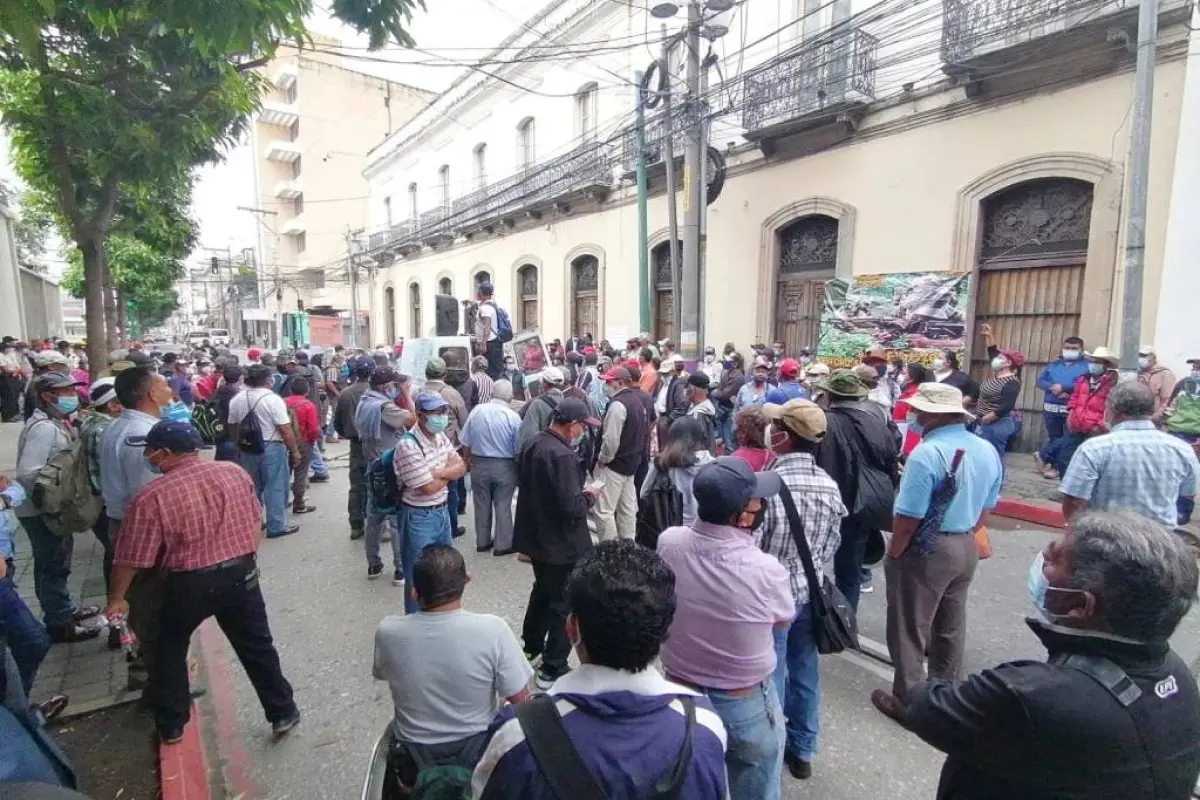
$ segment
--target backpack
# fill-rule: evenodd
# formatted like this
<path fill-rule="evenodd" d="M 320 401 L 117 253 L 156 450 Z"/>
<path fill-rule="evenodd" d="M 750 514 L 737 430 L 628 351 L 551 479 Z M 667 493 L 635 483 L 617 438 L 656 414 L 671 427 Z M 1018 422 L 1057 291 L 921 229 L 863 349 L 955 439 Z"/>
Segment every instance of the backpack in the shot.
<path fill-rule="evenodd" d="M 402 489 L 394 471 L 394 456 L 395 446 L 385 451 L 367 466 L 365 479 L 371 511 L 378 514 L 391 515 L 400 511 Z M 423 453 L 420 443 L 411 433 L 403 433 L 399 439 L 408 439 L 416 443 Z"/>
<path fill-rule="evenodd" d="M 200 434 L 205 444 L 214 445 L 220 440 L 224 438 L 225 432 L 225 424 L 220 420 L 215 408 L 209 403 L 196 402 L 191 414 L 191 423 Z"/>
<path fill-rule="evenodd" d="M 659 536 L 667 528 L 682 525 L 683 517 L 683 495 L 674 485 L 670 478 L 669 470 L 659 470 L 656 465 L 654 480 L 642 499 L 637 514 L 635 542 L 652 550 L 656 549 Z"/>
<path fill-rule="evenodd" d="M 249 406 L 247 395 L 248 410 L 246 415 L 239 425 L 239 437 L 237 445 L 243 452 L 254 455 L 262 455 L 265 451 L 265 440 L 261 425 L 255 413 L 257 407 L 267 395 L 263 394 L 253 406 Z"/>
<path fill-rule="evenodd" d="M 496 312 L 496 339 L 502 343 L 510 342 L 513 338 L 513 331 L 510 317 L 507 312 L 493 301 L 489 301 Z"/>
<path fill-rule="evenodd" d="M 426 764 L 418 766 L 417 778 L 409 793 L 410 800 L 467 800 L 471 797 L 472 777 L 472 770 L 458 764 Z"/>
<path fill-rule="evenodd" d="M 57 535 L 67 536 L 89 530 L 97 521 L 103 508 L 103 498 L 94 494 L 91 486 L 86 442 L 81 437 L 72 443 L 70 447 L 56 452 L 37 472 L 30 495 L 31 501 L 42 516 L 47 526 Z"/>

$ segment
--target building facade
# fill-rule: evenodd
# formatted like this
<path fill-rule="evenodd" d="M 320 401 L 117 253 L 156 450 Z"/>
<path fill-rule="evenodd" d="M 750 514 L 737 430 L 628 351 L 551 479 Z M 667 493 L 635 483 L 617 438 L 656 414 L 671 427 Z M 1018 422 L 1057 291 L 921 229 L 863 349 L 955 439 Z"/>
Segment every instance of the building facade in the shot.
<path fill-rule="evenodd" d="M 1040 398 L 1030 375 L 1057 352 L 1063 337 L 1078 332 L 1090 346 L 1119 344 L 1136 4 L 1088 0 L 1051 6 L 1036 0 L 946 0 L 804 3 L 746 0 L 727 35 L 714 44 L 715 62 L 702 108 L 710 122 L 710 141 L 725 155 L 724 187 L 705 213 L 701 288 L 703 344 L 782 340 L 792 349 L 816 344 L 823 289 L 830 278 L 893 273 L 956 272 L 972 274 L 967 331 L 989 321 L 1003 345 L 1022 349 L 1030 359 L 1020 405 L 1028 413 L 1026 431 L 1039 430 Z M 628 80 L 658 49 L 646 47 L 644 10 L 610 2 L 560 0 L 496 52 L 509 65 L 463 79 L 371 151 L 366 171 L 372 199 L 368 253 L 381 267 L 377 305 L 390 338 L 428 333 L 434 292 L 464 296 L 481 276 L 490 278 L 518 328 L 539 328 L 549 337 L 589 332 L 617 343 L 638 331 L 640 293 L 650 293 L 653 335 L 674 336 L 663 162 L 664 129 L 681 154 L 683 114 L 664 127 L 661 114 L 648 118 L 650 268 L 647 285 L 639 285 L 636 194 L 631 184 L 634 89 Z M 1142 334 L 1176 370 L 1190 345 L 1179 321 L 1196 272 L 1187 261 L 1194 240 L 1200 158 L 1181 143 L 1200 134 L 1200 81 L 1187 79 L 1200 56 L 1189 53 L 1188 7 L 1169 3 L 1162 5 L 1153 103 Z M 968 333 L 973 372 L 983 374 L 987 357 Z M 550 60 L 555 53 L 578 53 L 573 59 Z"/>

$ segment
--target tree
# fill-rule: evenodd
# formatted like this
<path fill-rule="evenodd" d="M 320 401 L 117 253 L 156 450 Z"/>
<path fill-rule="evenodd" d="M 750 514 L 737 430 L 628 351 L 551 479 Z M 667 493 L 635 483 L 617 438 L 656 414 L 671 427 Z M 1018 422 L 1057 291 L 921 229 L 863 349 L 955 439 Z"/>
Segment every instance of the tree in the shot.
<path fill-rule="evenodd" d="M 53 227 L 53 217 L 48 208 L 29 202 L 29 197 L 21 198 L 19 211 L 13 225 L 17 261 L 20 266 L 43 275 L 48 270 L 42 259 L 47 249 L 47 239 L 50 235 Z"/>
<path fill-rule="evenodd" d="M 304 18 L 311 10 L 311 0 L 257 0 L 231 3 L 224 0 L 7 0 L 0 4 L 0 107 L 11 134 L 16 171 L 32 189 L 52 199 L 57 227 L 80 252 L 88 311 L 89 362 L 97 369 L 104 363 L 104 324 L 105 246 L 121 203 L 149 196 L 155 186 L 182 187 L 193 167 L 218 159 L 222 147 L 241 135 L 261 93 L 262 78 L 251 69 L 265 64 L 281 40 L 304 41 Z M 334 12 L 344 22 L 369 34 L 373 46 L 381 46 L 389 36 L 409 44 L 404 28 L 419 0 L 336 0 Z"/>
<path fill-rule="evenodd" d="M 181 261 L 167 256 L 152 246 L 129 235 L 113 234 L 106 240 L 104 258 L 131 328 L 136 325 L 142 330 L 160 325 L 178 308 L 178 297 L 173 288 L 175 282 L 184 276 L 186 269 Z M 61 286 L 74 296 L 83 298 L 86 294 L 83 261 L 77 249 L 69 253 L 68 266 L 61 279 Z"/>

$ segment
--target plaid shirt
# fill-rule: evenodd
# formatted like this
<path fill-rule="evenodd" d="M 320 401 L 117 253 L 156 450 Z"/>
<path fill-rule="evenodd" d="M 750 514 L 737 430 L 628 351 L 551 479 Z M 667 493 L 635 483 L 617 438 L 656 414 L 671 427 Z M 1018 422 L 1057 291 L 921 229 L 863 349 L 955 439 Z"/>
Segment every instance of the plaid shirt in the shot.
<path fill-rule="evenodd" d="M 142 569 L 160 566 L 170 571 L 193 571 L 256 552 L 260 541 L 261 509 L 251 478 L 240 466 L 227 462 L 205 462 L 197 458 L 176 467 L 139 490 L 127 505 L 117 540 L 114 564 Z"/>
<path fill-rule="evenodd" d="M 781 478 L 787 490 L 791 491 L 818 573 L 832 558 L 840 543 L 840 523 L 847 514 L 838 486 L 823 469 L 817 466 L 813 457 L 805 452 L 779 455 L 772 468 Z M 756 537 L 759 547 L 765 552 L 775 556 L 789 572 L 791 588 L 797 607 L 808 602 L 808 588 L 801 561 L 782 501 L 776 496 L 767 501 L 763 523 Z"/>
<path fill-rule="evenodd" d="M 1150 420 L 1121 422 L 1110 433 L 1089 439 L 1080 445 L 1062 479 L 1061 488 L 1064 494 L 1087 501 L 1089 508 L 1100 510 L 1125 509 L 1159 522 L 1169 528 L 1177 527 L 1176 499 L 1181 496 L 1190 497 L 1196 494 L 1200 465 L 1192 448 L 1180 439 L 1157 430 Z"/>

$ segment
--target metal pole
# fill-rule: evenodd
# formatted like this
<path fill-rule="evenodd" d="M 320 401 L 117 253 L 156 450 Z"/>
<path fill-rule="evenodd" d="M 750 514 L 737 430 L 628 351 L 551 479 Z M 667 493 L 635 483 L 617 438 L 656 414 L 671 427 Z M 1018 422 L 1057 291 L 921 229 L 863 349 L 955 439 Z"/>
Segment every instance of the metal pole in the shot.
<path fill-rule="evenodd" d="M 699 267 L 700 221 L 702 205 L 701 178 L 705 146 L 701 108 L 700 75 L 700 36 L 701 14 L 698 0 L 688 0 L 688 28 L 686 33 L 687 61 L 686 67 L 687 99 L 685 103 L 686 115 L 686 140 L 684 160 L 684 207 L 682 293 L 681 301 L 682 315 L 678 346 L 685 359 L 699 358 L 699 304 L 700 294 Z"/>
<path fill-rule="evenodd" d="M 1131 375 L 1137 372 L 1137 352 L 1140 346 L 1142 315 L 1143 283 L 1151 126 L 1158 20 L 1158 0 L 1141 0 L 1139 5 L 1138 38 L 1129 156 L 1129 209 L 1125 230 L 1124 275 L 1120 363 L 1122 374 Z"/>
<path fill-rule="evenodd" d="M 635 154 L 637 201 L 637 236 L 639 299 L 639 331 L 649 331 L 651 326 L 650 285 L 648 254 L 648 179 L 645 160 L 645 119 L 644 98 L 641 87 L 644 76 L 643 72 L 639 71 L 635 73 Z"/>
<path fill-rule="evenodd" d="M 669 248 L 671 261 L 673 320 L 674 337 L 679 338 L 682 319 L 679 228 L 677 215 L 676 198 L 673 127 L 670 74 L 669 68 L 670 62 L 671 41 L 667 38 L 667 26 L 662 24 L 663 50 L 660 68 L 667 77 L 664 83 L 666 87 L 663 99 L 663 155 L 666 173 Z"/>
<path fill-rule="evenodd" d="M 357 271 L 353 253 L 352 234 L 347 232 L 347 253 L 348 261 L 347 266 L 349 277 L 351 300 L 351 310 L 352 318 L 350 328 L 350 348 L 358 348 L 358 340 L 357 332 L 358 324 L 358 306 Z"/>

